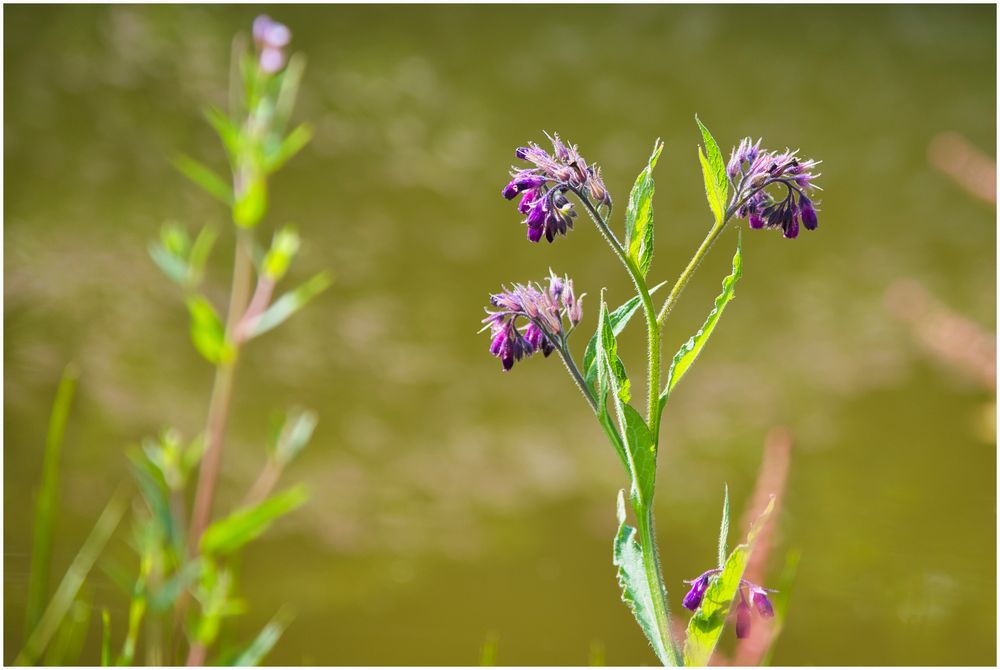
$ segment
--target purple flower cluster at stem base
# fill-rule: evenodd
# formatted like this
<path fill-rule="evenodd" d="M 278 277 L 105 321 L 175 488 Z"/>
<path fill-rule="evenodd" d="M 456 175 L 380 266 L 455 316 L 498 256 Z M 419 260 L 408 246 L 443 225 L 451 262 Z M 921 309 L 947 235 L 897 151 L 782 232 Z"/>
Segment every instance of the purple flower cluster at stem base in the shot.
<path fill-rule="evenodd" d="M 491 334 L 490 354 L 500 359 L 504 371 L 509 371 L 515 362 L 540 350 L 547 358 L 557 347 L 562 346 L 563 340 L 582 319 L 582 300 L 585 294 L 577 297 L 574 292 L 572 280 L 567 277 L 560 277 L 550 271 L 547 289 L 543 289 L 538 283 L 516 284 L 490 297 L 490 304 L 495 310 L 487 309 L 483 330 L 489 329 Z M 519 325 L 518 320 L 524 321 L 523 326 Z"/>
<path fill-rule="evenodd" d="M 515 157 L 533 164 L 531 168 L 511 168 L 511 179 L 502 190 L 502 196 L 510 201 L 519 195 L 518 211 L 526 217 L 522 222 L 527 226 L 527 238 L 533 242 L 539 242 L 543 237 L 551 244 L 557 235 L 565 235 L 572 227 L 576 212 L 566 196 L 566 191 L 572 191 L 594 206 L 605 205 L 610 207 L 611 199 L 601 177 L 600 168 L 595 165 L 589 166 L 579 153 L 575 145 L 566 145 L 557 134 L 548 137 L 554 147 L 551 155 L 534 143 L 516 149 Z"/>
<path fill-rule="evenodd" d="M 801 224 L 808 230 L 815 230 L 819 224 L 815 206 L 809 195 L 818 187 L 812 182 L 820 175 L 812 173 L 818 161 L 798 159 L 796 151 L 773 152 L 760 149 L 761 139 L 755 143 L 748 136 L 733 150 L 726 170 L 735 190 L 734 203 L 739 205 L 735 215 L 747 219 L 751 229 L 781 229 L 786 238 L 792 239 L 798 236 Z M 786 196 L 779 200 L 766 190 L 771 185 L 783 186 L 786 190 Z"/>
<path fill-rule="evenodd" d="M 755 610 L 760 617 L 769 618 L 774 616 L 773 606 L 767 594 L 774 591 L 760 586 L 744 579 L 740 581 L 737 593 L 738 600 L 735 609 L 737 638 L 742 639 L 749 635 L 751 623 L 751 613 Z M 701 604 L 714 578 L 721 573 L 721 569 L 716 568 L 705 572 L 695 579 L 684 581 L 692 586 L 684 597 L 682 603 L 685 608 L 695 612 Z"/>

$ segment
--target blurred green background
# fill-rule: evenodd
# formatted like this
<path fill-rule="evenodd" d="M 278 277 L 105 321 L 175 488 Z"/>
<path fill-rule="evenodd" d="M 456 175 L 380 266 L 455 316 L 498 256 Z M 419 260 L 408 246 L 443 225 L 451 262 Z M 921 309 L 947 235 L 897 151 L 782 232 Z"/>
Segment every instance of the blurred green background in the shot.
<path fill-rule="evenodd" d="M 297 117 L 315 123 L 316 140 L 274 180 L 269 225 L 297 221 L 306 241 L 293 283 L 326 266 L 335 272 L 335 285 L 281 331 L 252 344 L 240 368 L 219 510 L 236 502 L 263 462 L 267 415 L 295 403 L 319 410 L 315 440 L 286 476 L 311 485 L 313 500 L 246 552 L 240 585 L 251 606 L 238 627 L 248 637 L 288 602 L 298 615 L 268 662 L 295 664 L 476 664 L 485 639 L 497 639 L 500 664 L 585 664 L 596 647 L 610 664 L 653 663 L 655 659 L 619 597 L 610 555 L 616 491 L 626 484 L 616 458 L 558 363 L 538 357 L 503 375 L 477 330 L 486 296 L 503 282 L 542 279 L 549 267 L 574 276 L 591 329 L 601 287 L 615 304 L 630 296 L 627 278 L 588 224 L 550 246 L 528 244 L 513 206 L 498 197 L 515 147 L 556 129 L 600 165 L 619 206 L 657 136 L 667 144 L 656 173 L 657 253 L 650 277 L 673 280 L 707 230 L 709 217 L 696 156 L 698 112 L 726 150 L 746 134 L 823 161 L 821 228 L 792 242 L 768 232 L 744 234 L 744 277 L 720 329 L 666 413 L 657 503 L 659 539 L 672 598 L 713 561 L 723 484 L 728 481 L 738 519 L 752 491 L 768 430 L 783 425 L 795 437 L 787 491 L 770 560 L 774 581 L 789 551 L 802 552 L 788 619 L 773 659 L 776 664 L 996 664 L 996 511 L 995 382 L 956 361 L 969 343 L 942 315 L 898 319 L 903 298 L 924 291 L 992 339 L 996 324 L 996 212 L 933 165 L 932 141 L 951 130 L 993 159 L 996 141 L 996 7 L 797 7 L 480 7 L 273 7 L 309 60 Z M 60 575 L 112 491 L 128 474 L 124 450 L 139 438 L 172 424 L 190 436 L 202 430 L 212 371 L 190 346 L 184 304 L 147 255 L 147 242 L 169 218 L 194 227 L 216 221 L 224 232 L 209 274 L 212 298 L 225 298 L 232 239 L 223 209 L 173 171 L 168 158 L 181 149 L 222 169 L 223 153 L 198 111 L 208 102 L 224 105 L 230 40 L 261 7 L 5 7 L 4 240 L 4 660 L 20 648 L 32 522 L 47 416 L 61 369 L 71 359 L 82 367 L 81 387 L 67 429 L 55 563 Z M 674 312 L 663 347 L 668 356 L 700 325 L 728 269 L 736 234 L 730 230 L 717 246 Z M 123 623 L 128 600 L 98 568 L 91 595 Z M 641 370 L 643 333 L 637 326 L 622 338 L 629 369 Z M 937 349 L 925 345 L 936 320 L 943 323 Z M 96 654 L 100 617 L 94 617 L 89 645 Z"/>

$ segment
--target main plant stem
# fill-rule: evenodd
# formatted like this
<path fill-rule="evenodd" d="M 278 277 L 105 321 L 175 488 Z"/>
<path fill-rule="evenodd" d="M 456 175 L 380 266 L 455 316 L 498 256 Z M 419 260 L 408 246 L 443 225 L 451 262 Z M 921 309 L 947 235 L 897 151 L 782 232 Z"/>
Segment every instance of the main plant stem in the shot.
<path fill-rule="evenodd" d="M 233 348 L 228 358 L 217 365 L 207 420 L 205 453 L 200 467 L 189 535 L 189 555 L 196 556 L 199 540 L 210 519 L 214 495 L 221 467 L 222 448 L 229 414 L 240 344 L 233 336 L 246 308 L 250 293 L 252 267 L 249 230 L 238 228 L 233 275 L 225 331 L 225 341 Z"/>

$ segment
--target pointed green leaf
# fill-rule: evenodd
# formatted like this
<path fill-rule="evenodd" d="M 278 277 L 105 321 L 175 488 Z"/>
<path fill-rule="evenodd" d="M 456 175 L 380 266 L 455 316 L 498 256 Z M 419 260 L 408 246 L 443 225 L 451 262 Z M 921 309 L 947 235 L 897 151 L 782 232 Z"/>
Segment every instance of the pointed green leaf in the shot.
<path fill-rule="evenodd" d="M 617 578 L 622 591 L 622 599 L 629 607 L 661 663 L 670 666 L 670 659 L 659 636 L 651 594 L 645 573 L 643 559 L 643 550 L 636 538 L 637 533 L 636 529 L 626 524 L 624 492 L 619 490 L 617 506 L 618 530 L 615 538 L 613 550 L 613 564 L 617 569 Z"/>
<path fill-rule="evenodd" d="M 267 155 L 264 163 L 265 171 L 271 173 L 282 167 L 285 163 L 296 155 L 301 149 L 305 147 L 312 138 L 313 134 L 312 128 L 307 124 L 303 123 L 291 131 L 288 136 L 284 138 L 274 151 Z"/>
<path fill-rule="evenodd" d="M 647 504 L 652 500 L 656 475 L 656 445 L 648 427 L 639 412 L 630 405 L 623 405 L 625 441 L 633 468 L 633 497 Z"/>
<path fill-rule="evenodd" d="M 631 191 L 626 211 L 625 247 L 627 254 L 645 278 L 652 260 L 654 239 L 653 208 L 652 200 L 655 190 L 655 186 L 652 174 L 664 144 L 658 139 L 655 144 L 647 165 L 639 174 Z"/>
<path fill-rule="evenodd" d="M 773 508 L 773 496 L 767 507 L 753 525 L 748 535 L 747 542 L 736 547 L 726 560 L 721 573 L 712 580 L 706 592 L 701 605 L 689 622 L 684 648 L 684 660 L 686 666 L 707 666 L 716 647 L 751 554 L 754 542 L 759 532 Z"/>
<path fill-rule="evenodd" d="M 188 156 L 180 153 L 173 161 L 174 166 L 185 176 L 215 198 L 227 205 L 233 205 L 233 197 L 231 188 L 225 181 L 209 168 L 203 164 Z"/>
<path fill-rule="evenodd" d="M 253 228 L 261 221 L 267 210 L 268 201 L 267 184 L 262 175 L 256 174 L 250 176 L 242 190 L 235 199 L 232 210 L 233 222 L 243 228 Z"/>
<path fill-rule="evenodd" d="M 278 641 L 291 621 L 291 615 L 285 610 L 280 610 L 267 624 L 250 644 L 235 660 L 232 665 L 244 667 L 249 666 L 258 666 Z"/>
<path fill-rule="evenodd" d="M 250 338 L 256 337 L 278 326 L 307 304 L 314 297 L 329 287 L 331 280 L 330 275 L 324 271 L 313 277 L 297 288 L 282 296 L 249 325 L 247 333 Z"/>
<path fill-rule="evenodd" d="M 627 403 L 630 398 L 630 382 L 621 359 L 617 356 L 617 347 L 616 338 L 610 323 L 610 317 L 607 310 L 607 305 L 602 296 L 597 348 L 598 370 L 598 402 L 600 406 L 610 390 L 614 390 L 616 404 Z M 624 421 L 619 410 L 619 423 L 624 429 Z M 606 373 L 602 377 L 602 370 Z"/>
<path fill-rule="evenodd" d="M 718 549 L 718 566 L 721 570 L 724 566 L 728 552 L 727 546 L 730 518 L 730 507 L 728 491 L 728 485 L 726 485 L 724 492 L 724 501 Z"/>
<path fill-rule="evenodd" d="M 616 337 L 622 332 L 641 305 L 641 296 L 634 296 L 608 315 L 613 332 Z M 597 373 L 596 358 L 597 341 L 600 330 L 599 328 L 589 341 L 586 347 L 583 360 L 583 369 L 584 377 L 588 385 L 596 390 L 595 382 Z M 668 283 L 664 281 L 649 290 L 651 295 Z"/>
<path fill-rule="evenodd" d="M 239 156 L 241 148 L 241 134 L 239 129 L 235 123 L 224 113 L 214 106 L 210 106 L 204 112 L 207 122 L 211 125 L 218 135 L 231 161 L 235 161 L 236 157 Z"/>
<path fill-rule="evenodd" d="M 188 256 L 187 278 L 189 285 L 194 286 L 200 283 L 206 262 L 213 246 L 218 236 L 218 232 L 214 226 L 206 225 L 199 233 L 195 239 Z"/>
<path fill-rule="evenodd" d="M 212 304 L 204 296 L 196 295 L 188 298 L 187 304 L 191 319 L 191 325 L 190 332 L 193 344 L 200 354 L 211 363 L 216 364 L 230 360 L 233 354 L 232 348 L 226 341 L 224 327 Z"/>
<path fill-rule="evenodd" d="M 702 134 L 705 150 L 705 154 L 699 147 L 699 158 L 702 168 L 708 202 L 717 223 L 721 223 L 724 219 L 727 206 L 728 188 L 728 179 L 726 171 L 726 165 L 719 147 L 714 138 L 696 115 L 696 120 Z"/>
<path fill-rule="evenodd" d="M 293 225 L 285 225 L 274 234 L 270 248 L 264 257 L 262 265 L 263 274 L 276 283 L 284 276 L 292 259 L 298 251 L 300 246 L 300 238 Z"/>
<path fill-rule="evenodd" d="M 737 249 L 732 262 L 732 273 L 725 278 L 722 285 L 722 292 L 716 297 L 714 306 L 700 330 L 685 343 L 681 347 L 675 355 L 668 371 L 666 385 L 664 390 L 660 397 L 660 406 L 663 407 L 674 388 L 697 358 L 712 334 L 726 306 L 735 296 L 735 285 L 741 276 L 742 270 L 741 238 L 738 237 Z"/>
<path fill-rule="evenodd" d="M 238 509 L 227 517 L 215 522 L 206 530 L 201 539 L 201 548 L 204 553 L 218 555 L 230 554 L 261 534 L 277 519 L 304 504 L 308 498 L 308 494 L 304 486 L 299 485 L 271 497 L 258 504 Z"/>

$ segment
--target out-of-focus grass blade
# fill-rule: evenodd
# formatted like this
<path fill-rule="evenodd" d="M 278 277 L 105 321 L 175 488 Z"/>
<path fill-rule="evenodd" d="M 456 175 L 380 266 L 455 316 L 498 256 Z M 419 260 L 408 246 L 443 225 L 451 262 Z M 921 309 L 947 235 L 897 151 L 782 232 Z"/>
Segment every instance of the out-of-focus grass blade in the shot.
<path fill-rule="evenodd" d="M 45 654 L 44 664 L 48 666 L 57 666 L 72 665 L 76 663 L 84 642 L 90 620 L 91 608 L 90 604 L 83 599 L 77 599 L 73 603 L 67 616 L 62 623 L 54 640 Z"/>
<path fill-rule="evenodd" d="M 122 487 L 113 496 L 98 519 L 84 543 L 67 570 L 59 586 L 15 661 L 15 665 L 31 665 L 35 663 L 49 643 L 74 600 L 99 555 L 118 526 L 127 509 L 129 496 L 126 488 Z"/>
<path fill-rule="evenodd" d="M 498 634 L 494 631 L 489 631 L 481 648 L 480 657 L 480 666 L 484 667 L 495 666 L 497 660 L 499 641 Z"/>
<path fill-rule="evenodd" d="M 42 477 L 37 499 L 30 575 L 28 589 L 25 636 L 38 625 L 48 593 L 54 524 L 58 503 L 58 488 L 60 457 L 67 418 L 74 394 L 79 374 L 77 366 L 71 362 L 65 367 L 56 395 L 50 417 L 43 460 Z"/>
<path fill-rule="evenodd" d="M 108 667 L 110 663 L 110 647 L 111 643 L 110 638 L 111 633 L 110 626 L 110 617 L 108 609 L 104 608 L 102 611 L 102 634 L 101 657 L 101 667 Z"/>
<path fill-rule="evenodd" d="M 290 118 L 298 94 L 298 90 L 303 76 L 306 63 L 306 57 L 299 53 L 295 53 L 290 59 L 282 75 L 282 79 L 274 112 L 274 128 L 276 132 L 282 133 Z"/>
<path fill-rule="evenodd" d="M 281 609 L 270 621 L 250 644 L 235 660 L 231 665 L 238 666 L 255 666 L 260 665 L 264 658 L 279 640 L 284 631 L 290 623 L 292 618 L 289 611 Z"/>

